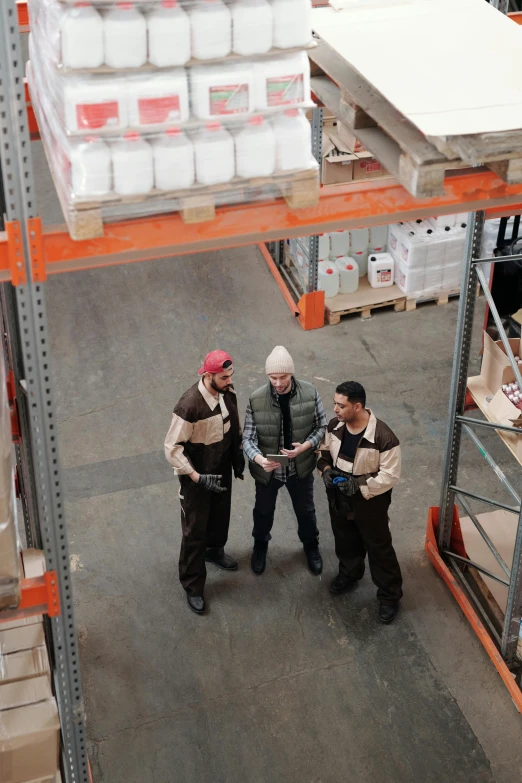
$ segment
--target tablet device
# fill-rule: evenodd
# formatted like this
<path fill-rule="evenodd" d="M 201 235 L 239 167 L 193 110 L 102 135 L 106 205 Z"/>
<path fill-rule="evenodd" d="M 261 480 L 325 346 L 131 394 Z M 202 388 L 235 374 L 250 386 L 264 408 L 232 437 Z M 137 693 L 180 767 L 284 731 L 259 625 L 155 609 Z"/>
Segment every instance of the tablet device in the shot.
<path fill-rule="evenodd" d="M 283 467 L 287 467 L 289 464 L 290 458 L 286 455 L 279 454 L 275 455 L 267 454 L 266 458 L 271 461 L 277 462 Z"/>

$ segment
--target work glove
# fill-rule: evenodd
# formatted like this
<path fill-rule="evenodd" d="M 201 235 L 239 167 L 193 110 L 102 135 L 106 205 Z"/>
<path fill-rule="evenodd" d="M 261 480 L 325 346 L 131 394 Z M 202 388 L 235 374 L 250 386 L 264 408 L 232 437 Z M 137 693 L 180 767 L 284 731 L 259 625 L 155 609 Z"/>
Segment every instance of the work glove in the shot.
<path fill-rule="evenodd" d="M 242 449 L 238 450 L 237 464 L 237 468 L 234 472 L 234 477 L 243 480 L 246 463 L 244 453 Z"/>
<path fill-rule="evenodd" d="M 200 474 L 198 484 L 208 491 L 219 493 L 227 492 L 227 488 L 221 485 L 222 475 Z"/>
<path fill-rule="evenodd" d="M 359 485 L 357 481 L 353 475 L 350 474 L 337 479 L 333 483 L 334 487 L 342 494 L 346 496 L 353 496 L 359 489 Z"/>
<path fill-rule="evenodd" d="M 326 468 L 322 474 L 322 478 L 325 486 L 327 490 L 331 489 L 335 486 L 333 482 L 335 478 L 344 476 L 343 474 L 337 470 L 333 468 Z"/>

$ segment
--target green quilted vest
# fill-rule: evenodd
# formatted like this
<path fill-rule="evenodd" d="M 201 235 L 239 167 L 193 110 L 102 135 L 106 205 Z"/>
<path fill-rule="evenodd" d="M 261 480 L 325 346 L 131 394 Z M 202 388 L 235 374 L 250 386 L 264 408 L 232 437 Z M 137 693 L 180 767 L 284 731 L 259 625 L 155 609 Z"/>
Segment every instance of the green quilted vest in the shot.
<path fill-rule="evenodd" d="M 282 424 L 282 416 L 280 407 L 271 391 L 270 382 L 256 390 L 252 395 L 250 400 L 257 432 L 258 444 L 263 456 L 279 453 Z M 313 385 L 304 381 L 294 380 L 295 388 L 290 400 L 290 406 L 292 441 L 303 443 L 314 428 L 315 405 L 316 391 Z M 316 467 L 317 457 L 313 447 L 297 457 L 294 461 L 298 478 L 304 478 L 311 474 Z M 250 461 L 250 471 L 254 479 L 267 486 L 272 474 L 265 472 L 262 467 Z"/>

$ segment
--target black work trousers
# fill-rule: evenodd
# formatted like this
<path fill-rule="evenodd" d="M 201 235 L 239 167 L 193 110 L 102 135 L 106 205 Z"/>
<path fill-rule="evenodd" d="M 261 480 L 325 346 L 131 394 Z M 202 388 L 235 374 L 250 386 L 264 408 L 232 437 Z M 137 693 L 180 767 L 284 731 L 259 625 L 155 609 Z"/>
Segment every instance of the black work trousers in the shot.
<path fill-rule="evenodd" d="M 381 603 L 391 605 L 396 603 L 402 598 L 402 575 L 392 541 L 387 512 L 382 510 L 382 498 L 379 502 L 379 514 L 373 513 L 372 500 L 365 500 L 361 497 L 357 497 L 357 502 L 350 505 L 337 489 L 328 490 L 329 507 L 336 554 L 339 560 L 339 573 L 349 578 L 358 580 L 363 577 L 365 569 L 365 558 L 367 553 L 372 580 L 377 588 L 377 597 Z"/>
<path fill-rule="evenodd" d="M 187 476 L 180 476 L 180 491 L 182 539 L 179 561 L 179 575 L 182 586 L 190 595 L 199 596 L 203 595 L 206 578 L 205 553 L 209 549 L 222 550 L 227 542 L 230 518 L 232 474 L 230 458 L 228 458 L 216 473 L 222 474 L 222 485 L 228 489 L 223 493 L 216 493 L 205 489 L 195 483 Z"/>
<path fill-rule="evenodd" d="M 301 480 L 295 475 L 287 478 L 286 484 L 298 522 L 298 535 L 305 549 L 315 549 L 318 545 L 318 535 L 317 522 L 313 494 L 313 474 Z M 255 504 L 253 512 L 253 536 L 256 541 L 268 543 L 271 539 L 271 531 L 273 524 L 278 492 L 286 485 L 273 476 L 267 486 L 256 481 L 256 491 Z"/>

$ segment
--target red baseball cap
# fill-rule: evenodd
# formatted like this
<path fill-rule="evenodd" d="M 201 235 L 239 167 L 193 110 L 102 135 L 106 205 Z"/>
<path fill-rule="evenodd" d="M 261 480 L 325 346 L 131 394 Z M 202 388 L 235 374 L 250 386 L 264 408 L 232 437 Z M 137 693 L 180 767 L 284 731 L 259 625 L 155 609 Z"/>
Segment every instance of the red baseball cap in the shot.
<path fill-rule="evenodd" d="M 206 373 L 204 372 L 218 373 L 224 370 L 228 370 L 232 365 L 232 360 L 230 356 L 227 352 L 220 350 L 216 350 L 209 353 L 206 357 L 203 365 L 199 371 L 199 375 Z M 230 366 L 225 368 L 224 364 L 230 361 Z"/>

